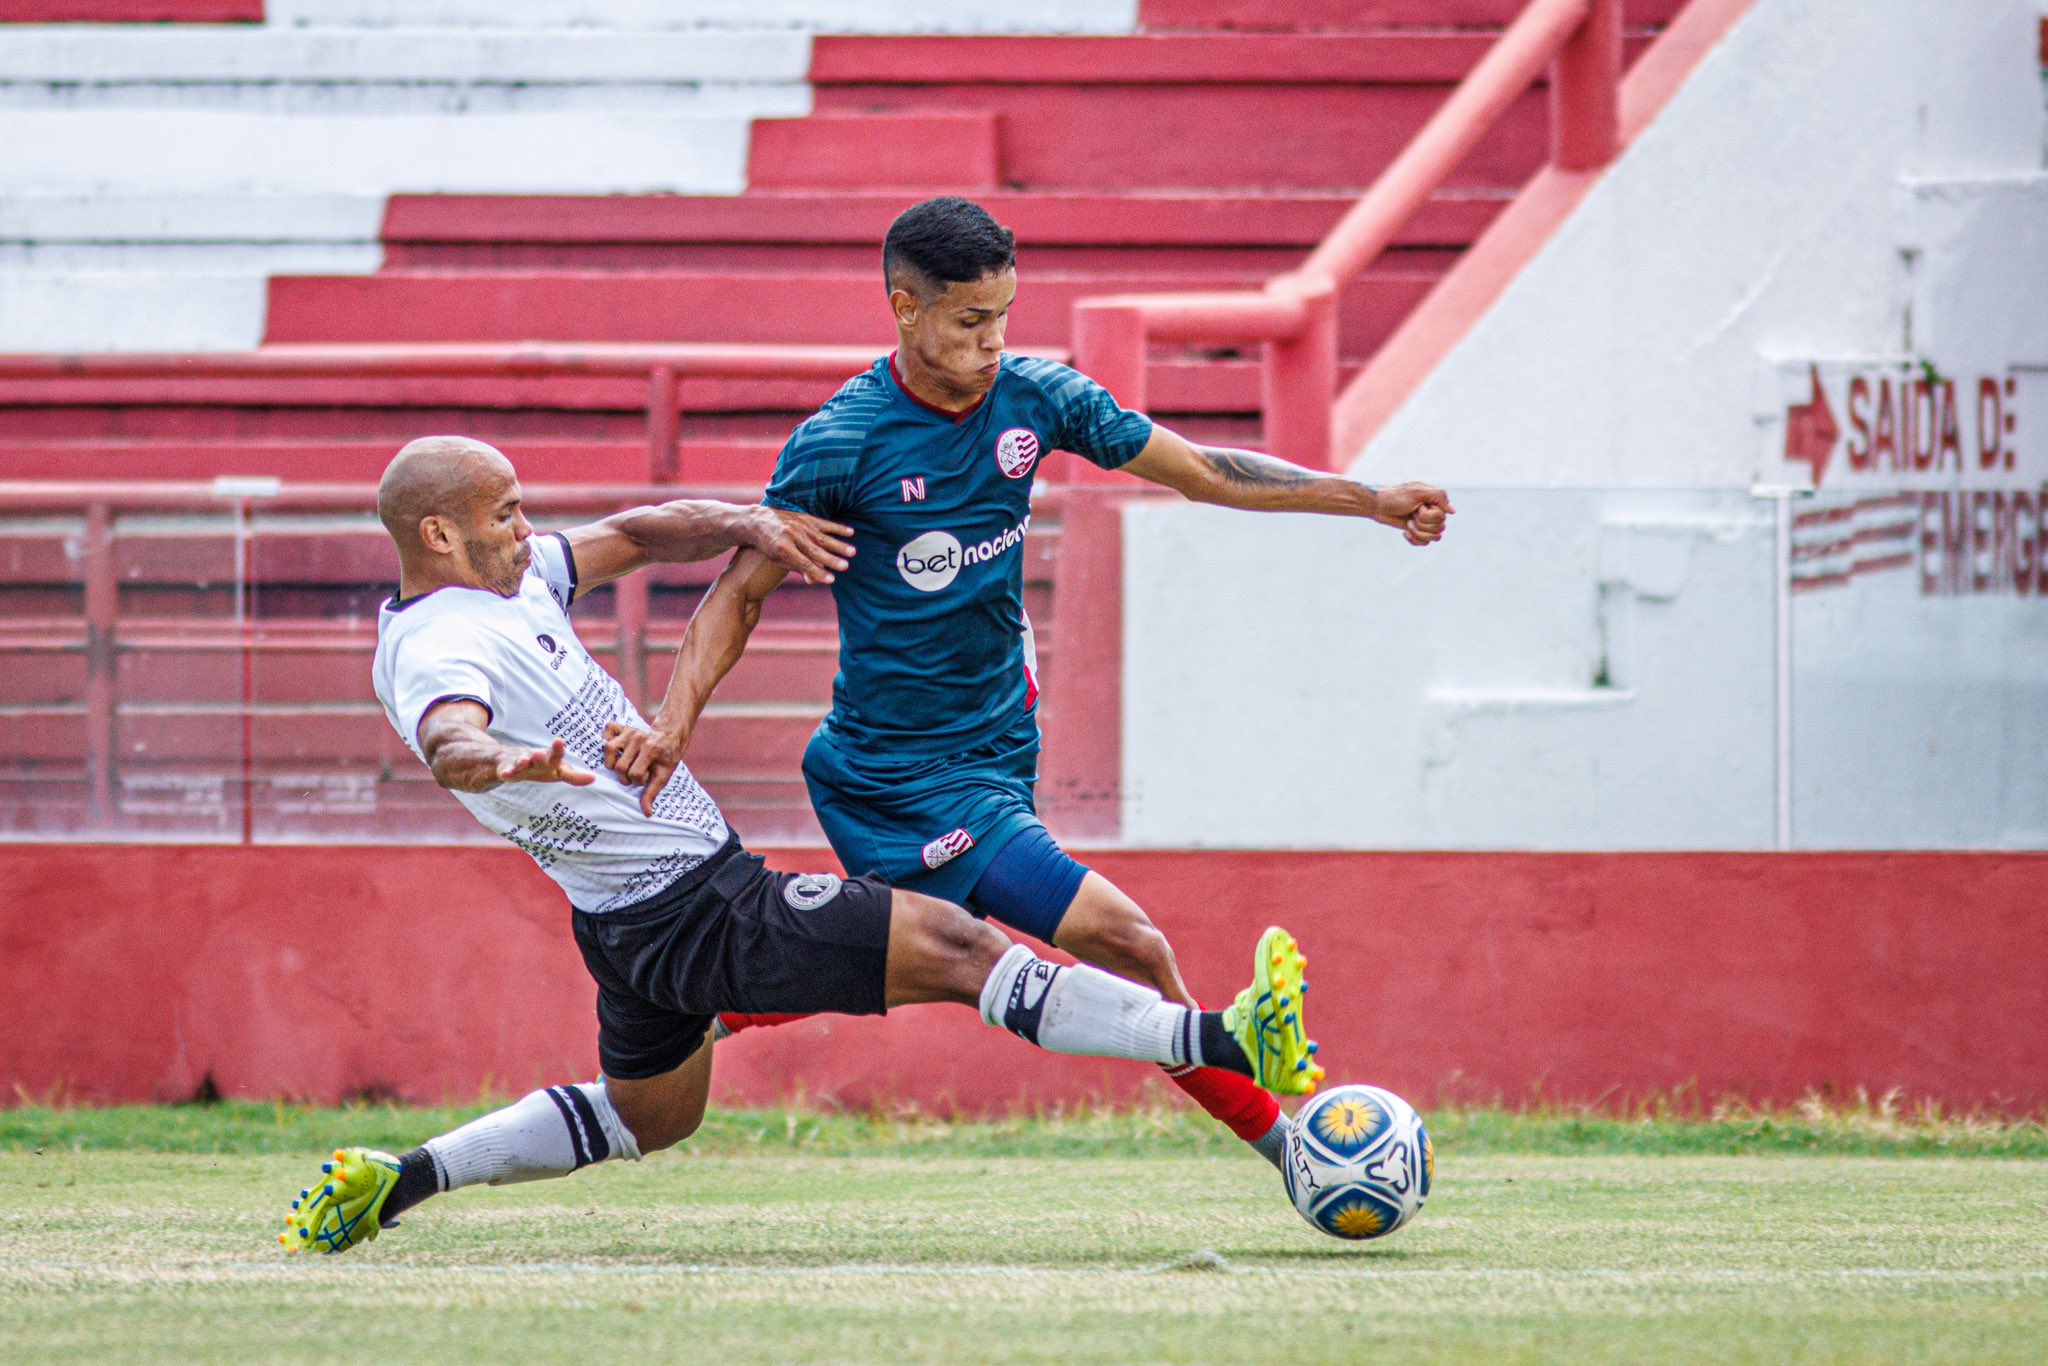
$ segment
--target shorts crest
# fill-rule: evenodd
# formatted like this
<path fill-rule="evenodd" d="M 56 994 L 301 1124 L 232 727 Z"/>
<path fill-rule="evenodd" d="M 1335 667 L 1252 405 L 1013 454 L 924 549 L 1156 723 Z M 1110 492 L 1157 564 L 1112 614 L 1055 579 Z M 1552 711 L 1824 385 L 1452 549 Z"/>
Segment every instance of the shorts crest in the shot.
<path fill-rule="evenodd" d="M 974 847 L 975 841 L 965 829 L 961 827 L 926 844 L 921 852 L 922 861 L 928 869 L 935 870 Z"/>
<path fill-rule="evenodd" d="M 839 876 L 828 874 L 807 874 L 793 877 L 783 885 L 782 894 L 784 899 L 793 909 L 810 910 L 830 900 L 838 894 L 843 884 Z"/>

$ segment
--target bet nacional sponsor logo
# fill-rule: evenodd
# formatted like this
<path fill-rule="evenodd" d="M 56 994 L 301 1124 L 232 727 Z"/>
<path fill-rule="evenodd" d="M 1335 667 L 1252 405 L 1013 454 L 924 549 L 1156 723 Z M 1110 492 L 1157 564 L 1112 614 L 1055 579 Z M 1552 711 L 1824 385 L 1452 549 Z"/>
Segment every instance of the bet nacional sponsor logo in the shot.
<path fill-rule="evenodd" d="M 1036 433 L 1026 428 L 1013 428 L 1005 431 L 998 437 L 995 449 L 995 459 L 1002 473 L 1009 479 L 1020 479 L 1028 476 L 1042 449 Z"/>
<path fill-rule="evenodd" d="M 923 593 L 937 592 L 952 584 L 960 569 L 962 548 L 957 538 L 949 532 L 936 530 L 921 534 L 899 550 L 896 563 L 901 577 L 914 588 Z"/>
<path fill-rule="evenodd" d="M 952 532 L 940 530 L 926 532 L 901 547 L 896 558 L 899 574 L 911 586 L 924 594 L 938 592 L 951 585 L 963 567 L 995 559 L 1021 544 L 1028 531 L 1030 520 L 1028 514 L 1022 521 L 997 536 L 964 547 Z"/>

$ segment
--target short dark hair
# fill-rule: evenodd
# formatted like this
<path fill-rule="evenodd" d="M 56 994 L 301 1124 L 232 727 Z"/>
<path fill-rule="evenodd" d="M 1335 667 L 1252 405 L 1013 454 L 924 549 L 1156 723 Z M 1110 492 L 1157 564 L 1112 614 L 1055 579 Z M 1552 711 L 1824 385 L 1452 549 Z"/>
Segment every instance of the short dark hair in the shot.
<path fill-rule="evenodd" d="M 939 197 L 916 204 L 899 215 L 888 229 L 883 248 L 883 267 L 887 286 L 895 289 L 900 271 L 909 270 L 942 289 L 955 284 L 973 282 L 1015 267 L 1015 232 L 1001 226 L 982 206 L 958 197 Z"/>

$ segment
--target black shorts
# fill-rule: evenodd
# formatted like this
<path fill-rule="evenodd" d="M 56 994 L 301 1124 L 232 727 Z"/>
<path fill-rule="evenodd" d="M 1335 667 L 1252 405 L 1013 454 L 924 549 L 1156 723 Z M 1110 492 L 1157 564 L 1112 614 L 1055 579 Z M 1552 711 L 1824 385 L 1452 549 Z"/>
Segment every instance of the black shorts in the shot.
<path fill-rule="evenodd" d="M 891 888 L 877 879 L 775 873 L 735 841 L 657 896 L 612 913 L 572 912 L 573 931 L 587 967 L 598 985 L 599 1051 L 604 1074 L 625 1081 L 656 1077 L 678 1066 L 699 1048 L 714 1016 L 720 1012 L 882 1014 L 884 1010 Z"/>

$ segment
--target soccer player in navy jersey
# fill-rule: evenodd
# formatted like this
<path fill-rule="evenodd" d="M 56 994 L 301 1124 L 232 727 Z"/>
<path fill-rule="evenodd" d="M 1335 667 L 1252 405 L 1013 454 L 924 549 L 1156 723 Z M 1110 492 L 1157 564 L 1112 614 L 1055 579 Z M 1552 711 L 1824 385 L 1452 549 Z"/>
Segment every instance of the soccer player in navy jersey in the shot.
<path fill-rule="evenodd" d="M 1018 287 L 1013 234 L 971 201 L 942 197 L 913 206 L 894 221 L 883 244 L 884 273 L 899 349 L 851 381 L 794 432 L 782 451 L 764 502 L 849 527 L 857 553 L 832 567 L 842 649 L 831 711 L 808 744 L 802 766 L 818 819 L 845 869 L 950 900 L 1193 1006 L 1169 944 L 1131 897 L 1063 852 L 1036 816 L 1033 797 L 1039 741 L 1033 633 L 1023 605 L 1022 544 L 1030 523 L 1030 479 L 1042 454 L 1058 448 L 1178 491 L 1192 500 L 1248 510 L 1326 513 L 1381 522 L 1421 547 L 1440 539 L 1453 508 L 1443 490 L 1417 482 L 1379 489 L 1253 452 L 1198 445 L 1118 403 L 1086 375 L 1052 361 L 1004 354 L 1005 328 Z M 665 699 L 649 730 L 613 727 L 605 761 L 652 802 L 675 771 L 712 690 L 739 658 L 765 600 L 788 572 L 767 557 L 742 548 L 715 583 L 689 625 Z M 1178 1068 L 1168 1074 L 1209 1112 L 1279 1166 L 1286 1129 L 1277 1101 L 1242 1075 L 1211 1068 Z M 774 1020 L 726 1017 L 727 1029 Z M 1321 1071 L 1310 1065 L 1299 1089 L 1311 1089 Z"/>

